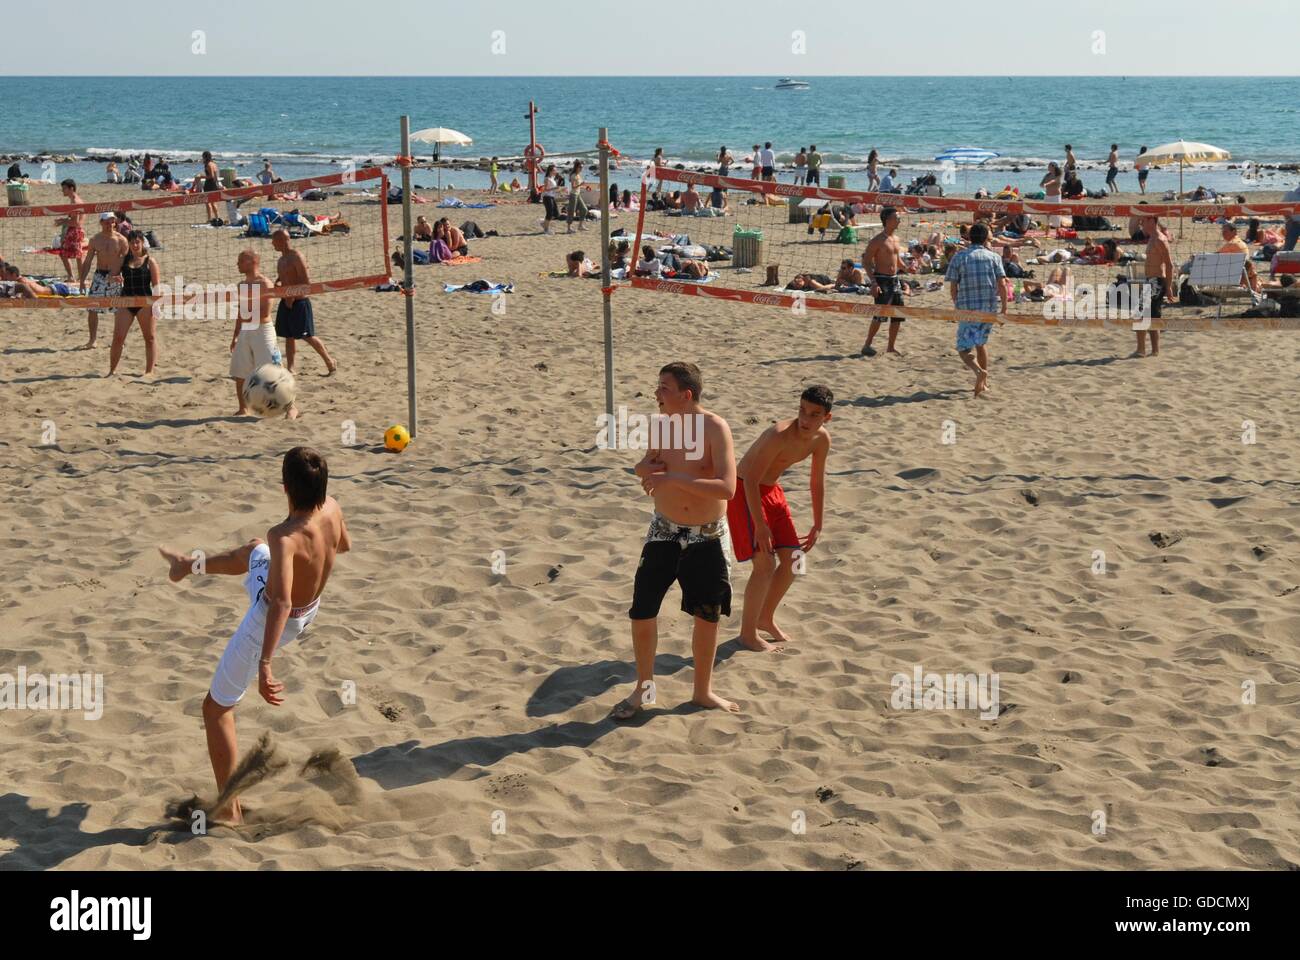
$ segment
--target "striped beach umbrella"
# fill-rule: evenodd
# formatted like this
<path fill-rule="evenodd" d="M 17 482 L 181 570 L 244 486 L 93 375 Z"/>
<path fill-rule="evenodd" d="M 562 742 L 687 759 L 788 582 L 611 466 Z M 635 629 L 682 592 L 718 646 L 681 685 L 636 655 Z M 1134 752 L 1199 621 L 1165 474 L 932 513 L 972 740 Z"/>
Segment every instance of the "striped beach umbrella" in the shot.
<path fill-rule="evenodd" d="M 1001 155 L 996 152 L 982 148 L 966 146 L 962 147 L 949 148 L 934 158 L 936 162 L 949 163 L 967 166 L 980 165 Z M 967 171 L 966 180 L 966 186 L 968 186 L 969 173 Z"/>

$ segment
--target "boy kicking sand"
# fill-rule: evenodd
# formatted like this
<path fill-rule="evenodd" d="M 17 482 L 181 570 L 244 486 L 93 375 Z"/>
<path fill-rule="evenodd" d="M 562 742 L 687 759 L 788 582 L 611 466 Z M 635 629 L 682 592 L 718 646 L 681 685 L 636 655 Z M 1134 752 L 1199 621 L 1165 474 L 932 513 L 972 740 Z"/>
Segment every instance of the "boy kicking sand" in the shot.
<path fill-rule="evenodd" d="M 728 564 L 721 539 L 726 533 L 725 506 L 735 492 L 736 472 L 731 432 L 725 419 L 700 407 L 702 380 L 696 364 L 677 362 L 662 367 L 655 394 L 660 412 L 682 426 L 676 436 L 684 442 L 663 442 L 662 431 L 635 469 L 645 491 L 654 497 L 655 509 L 636 570 L 630 616 L 638 685 L 628 697 L 615 706 L 612 715 L 615 720 L 630 720 L 642 707 L 655 703 L 654 664 L 657 646 L 657 616 L 664 596 L 675 581 L 682 589 L 681 611 L 693 616 L 694 705 L 737 712 L 740 706 L 713 693 L 711 683 L 720 617 L 730 615 L 731 593 Z"/>
<path fill-rule="evenodd" d="M 779 421 L 765 430 L 749 449 L 737 466 L 737 490 L 727 507 L 727 520 L 737 561 L 753 560 L 753 570 L 744 594 L 740 640 L 751 650 L 766 651 L 774 647 L 758 635 L 760 630 L 781 643 L 790 639 L 775 622 L 775 611 L 794 579 L 794 551 L 811 551 L 822 529 L 826 462 L 832 441 L 824 425 L 831 420 L 832 391 L 824 385 L 813 385 L 802 391 L 798 418 Z M 785 470 L 812 455 L 810 482 L 814 523 L 808 535 L 800 541 L 779 479 Z"/>
<path fill-rule="evenodd" d="M 351 544 L 340 506 L 327 494 L 328 468 L 325 459 L 312 448 L 296 447 L 287 452 L 282 462 L 282 480 L 290 508 L 289 517 L 269 530 L 266 541 L 257 538 L 243 545 L 197 562 L 191 555 L 158 547 L 170 566 L 169 577 L 174 583 L 183 580 L 199 563 L 199 573 L 242 575 L 250 607 L 223 652 L 202 709 L 210 758 L 220 793 L 236 768 L 237 750 L 234 709 L 256 676 L 261 697 L 274 707 L 282 703 L 284 684 L 273 678 L 270 661 L 275 651 L 301 635 L 316 617 L 319 601 L 338 554 L 349 551 Z M 238 798 L 212 816 L 229 823 L 243 823 Z"/>

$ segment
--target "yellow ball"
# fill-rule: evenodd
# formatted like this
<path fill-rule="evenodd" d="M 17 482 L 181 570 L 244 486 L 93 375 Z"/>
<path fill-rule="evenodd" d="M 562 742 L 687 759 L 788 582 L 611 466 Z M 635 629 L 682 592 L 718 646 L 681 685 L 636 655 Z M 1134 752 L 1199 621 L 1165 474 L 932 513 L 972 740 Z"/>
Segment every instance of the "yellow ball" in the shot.
<path fill-rule="evenodd" d="M 384 444 L 386 449 L 397 452 L 404 450 L 412 440 L 405 426 L 398 424 L 391 426 L 384 434 Z"/>

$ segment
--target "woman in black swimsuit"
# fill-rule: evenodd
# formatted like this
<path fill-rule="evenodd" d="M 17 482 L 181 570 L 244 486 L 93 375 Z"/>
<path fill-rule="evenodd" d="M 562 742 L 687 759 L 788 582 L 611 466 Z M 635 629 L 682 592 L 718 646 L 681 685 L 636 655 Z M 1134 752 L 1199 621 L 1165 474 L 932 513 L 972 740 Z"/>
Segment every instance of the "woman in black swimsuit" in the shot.
<path fill-rule="evenodd" d="M 133 230 L 128 236 L 128 254 L 121 265 L 122 288 L 120 297 L 152 297 L 159 280 L 159 267 L 146 251 L 144 232 Z M 111 346 L 109 375 L 114 374 L 122 354 L 125 341 L 133 321 L 138 319 L 144 341 L 146 354 L 146 374 L 153 374 L 156 358 L 156 315 L 151 307 L 120 308 L 116 311 L 114 332 Z"/>
<path fill-rule="evenodd" d="M 209 151 L 203 151 L 202 158 L 204 163 L 203 172 L 203 192 L 215 192 L 221 189 L 218 169 Z M 211 200 L 207 203 L 208 217 L 209 221 L 218 218 L 218 208 L 216 202 Z"/>

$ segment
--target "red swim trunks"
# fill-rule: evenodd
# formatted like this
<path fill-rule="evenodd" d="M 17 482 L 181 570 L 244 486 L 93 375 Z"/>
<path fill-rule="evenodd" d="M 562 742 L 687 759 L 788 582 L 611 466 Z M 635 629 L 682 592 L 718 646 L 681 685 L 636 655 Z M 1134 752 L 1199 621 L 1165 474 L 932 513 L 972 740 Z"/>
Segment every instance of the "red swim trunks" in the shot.
<path fill-rule="evenodd" d="M 790 509 L 780 484 L 768 486 L 760 485 L 761 507 L 765 521 L 771 532 L 774 549 L 799 548 L 800 543 L 793 521 Z M 753 522 L 747 502 L 743 480 L 738 477 L 736 492 L 728 504 L 727 519 L 736 560 L 744 562 L 751 559 L 756 549 L 756 541 Z"/>

